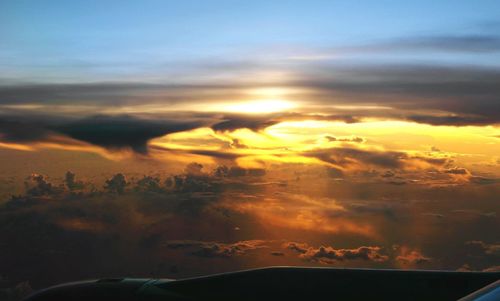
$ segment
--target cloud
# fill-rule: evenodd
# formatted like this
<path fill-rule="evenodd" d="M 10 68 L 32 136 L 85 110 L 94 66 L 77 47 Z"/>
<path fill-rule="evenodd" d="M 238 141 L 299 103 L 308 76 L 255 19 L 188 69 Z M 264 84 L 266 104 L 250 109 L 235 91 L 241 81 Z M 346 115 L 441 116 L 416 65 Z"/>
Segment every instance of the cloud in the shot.
<path fill-rule="evenodd" d="M 71 191 L 80 190 L 84 188 L 85 186 L 85 184 L 81 181 L 79 181 L 75 180 L 76 176 L 75 173 L 70 172 L 72 171 L 67 171 L 65 175 L 64 183 L 65 183 L 67 188 Z"/>
<path fill-rule="evenodd" d="M 313 71 L 306 77 L 296 80 L 295 85 L 312 89 L 316 91 L 316 97 L 312 100 L 318 105 L 346 104 L 352 107 L 365 104 L 372 104 L 392 108 L 389 110 L 371 110 L 370 112 L 353 110 L 349 113 L 356 117 L 372 117 L 401 119 L 436 125 L 478 125 L 495 124 L 500 122 L 500 102 L 498 98 L 500 88 L 497 84 L 500 80 L 500 69 L 469 66 L 443 66 L 400 64 L 401 65 L 365 66 L 361 65 L 340 67 L 336 66 L 336 70 L 332 70 L 327 66 Z"/>
<path fill-rule="evenodd" d="M 104 188 L 108 191 L 112 193 L 124 194 L 126 186 L 130 184 L 126 181 L 125 177 L 122 173 L 118 173 L 113 176 L 109 179 L 105 181 L 105 183 Z"/>
<path fill-rule="evenodd" d="M 490 178 L 479 176 L 470 176 L 469 178 L 469 182 L 476 184 L 482 185 L 495 184 L 500 182 L 500 179 L 496 178 Z"/>
<path fill-rule="evenodd" d="M 357 162 L 390 168 L 399 168 L 403 166 L 403 159 L 407 158 L 406 154 L 398 152 L 392 152 L 370 151 L 352 148 L 331 148 L 327 149 L 320 149 L 307 152 L 303 154 L 306 156 L 314 157 L 324 162 L 339 166 L 346 167 Z"/>
<path fill-rule="evenodd" d="M 478 210 L 470 209 L 456 209 L 452 211 L 454 213 L 470 215 L 474 215 L 489 218 L 496 218 L 497 215 L 496 212 L 492 211 L 493 212 L 483 212 Z"/>
<path fill-rule="evenodd" d="M 365 142 L 365 139 L 361 137 L 354 136 L 350 137 L 336 137 L 328 135 L 324 137 L 329 141 L 332 142 L 340 141 L 338 142 L 350 142 L 361 143 Z"/>
<path fill-rule="evenodd" d="M 51 131 L 52 130 L 47 129 L 43 121 L 34 120 L 32 121 L 26 119 L 20 116 L 13 116 L 9 118 L 5 116 L 0 115 L 0 138 L 2 141 L 13 142 L 30 142 L 35 141 L 48 140 L 51 135 L 55 133 Z"/>
<path fill-rule="evenodd" d="M 281 192 L 269 196 L 256 198 L 249 198 L 241 194 L 232 194 L 227 196 L 219 205 L 232 211 L 254 217 L 262 224 L 284 231 L 310 231 L 316 235 L 325 234 L 347 234 L 368 237 L 378 237 L 378 234 L 373 227 L 364 220 L 351 221 L 349 212 L 334 199 L 315 197 L 311 197 L 301 194 L 292 194 L 282 190 L 277 190 Z M 287 186 L 276 183 L 279 186 L 285 187 Z M 253 186 L 265 186 L 261 184 Z M 266 186 L 272 183 L 268 182 Z"/>
<path fill-rule="evenodd" d="M 220 131 L 222 132 L 227 131 L 231 131 L 244 128 L 249 129 L 254 131 L 258 131 L 278 123 L 281 121 L 277 119 L 278 115 L 267 115 L 255 117 L 256 116 L 236 115 L 231 115 L 229 116 L 224 116 L 222 121 L 218 122 L 210 127 L 215 131 Z"/>
<path fill-rule="evenodd" d="M 147 153 L 147 142 L 151 139 L 173 133 L 197 128 L 201 126 L 201 122 L 173 120 L 158 120 L 142 119 L 126 115 L 118 116 L 111 116 L 97 115 L 55 127 L 53 129 L 72 138 L 110 149 L 130 148 L 136 152 L 141 153 Z"/>
<path fill-rule="evenodd" d="M 405 118 L 418 123 L 423 123 L 433 125 L 463 126 L 474 125 L 480 126 L 498 123 L 499 121 L 496 117 L 482 116 L 453 115 L 410 115 Z"/>
<path fill-rule="evenodd" d="M 431 258 L 424 256 L 420 251 L 414 250 L 410 250 L 407 248 L 401 248 L 401 253 L 396 258 L 396 260 L 400 262 L 404 265 L 417 265 L 430 262 Z"/>
<path fill-rule="evenodd" d="M 75 192 L 64 186 L 64 172 L 55 178 L 43 177 L 42 188 L 49 184 L 52 188 L 63 189 L 61 193 L 38 196 L 22 195 L 24 199 L 40 200 L 34 205 L 0 206 L 0 243 L 3 247 L 2 257 L 10 278 L 33 280 L 34 287 L 66 281 L 72 277 L 85 278 L 96 274 L 123 273 L 122 267 L 126 266 L 128 272 L 156 277 L 188 277 L 198 273 L 211 273 L 251 267 L 257 265 L 294 264 L 303 259 L 308 265 L 341 264 L 346 266 L 391 268 L 398 267 L 455 268 L 472 259 L 475 266 L 484 267 L 492 265 L 492 255 L 485 256 L 484 245 L 476 243 L 467 247 L 478 249 L 477 256 L 464 258 L 468 253 L 460 251 L 464 232 L 473 237 L 483 237 L 486 228 L 494 230 L 494 220 L 490 217 L 481 220 L 459 217 L 447 213 L 454 208 L 470 208 L 470 200 L 478 196 L 484 197 L 481 209 L 485 214 L 495 210 L 494 201 L 499 187 L 463 185 L 436 189 L 427 185 L 391 186 L 345 180 L 339 181 L 324 177 L 324 168 L 316 166 L 272 168 L 263 180 L 247 175 L 229 178 L 205 170 L 201 175 L 189 176 L 184 173 L 171 176 L 170 172 L 150 175 L 131 173 L 124 174 L 130 184 L 123 194 L 105 193 L 102 182 L 111 175 L 93 179 L 96 189 L 85 189 Z M 432 243 L 424 250 L 408 248 L 406 252 L 384 248 L 379 242 L 393 243 L 408 240 L 416 231 Z M 448 215 L 437 224 L 427 221 L 426 212 L 442 212 Z M 182 182 L 178 190 L 164 183 L 165 179 L 173 181 L 174 177 Z M 172 276 L 168 270 L 173 260 L 179 268 L 178 274 Z M 458 240 L 458 251 L 450 256 L 447 247 L 455 245 Z M 448 222 L 452 232 L 435 231 Z M 323 243 L 333 238 L 344 248 Z M 281 246 L 282 242 L 298 238 L 299 242 L 291 243 Z M 158 269 L 157 264 L 166 261 L 166 269 Z M 30 179 L 30 188 L 37 185 L 37 181 Z M 398 170 L 397 175 L 414 176 Z M 327 191 L 317 191 L 317 187 L 328 187 Z M 74 265 L 75 269 L 67 269 L 67 262 Z M 495 241 L 485 241 L 486 245 L 496 245 Z M 448 177 L 439 169 L 435 169 L 441 176 Z M 77 183 L 80 178 L 76 175 L 72 181 Z M 211 265 L 214 257 L 218 266 Z"/>
<path fill-rule="evenodd" d="M 150 151 L 154 151 L 165 152 L 175 154 L 187 154 L 205 156 L 211 157 L 217 159 L 232 161 L 234 161 L 238 158 L 244 156 L 244 155 L 232 152 L 231 150 L 223 150 L 225 149 L 218 150 L 214 150 L 192 149 L 177 149 L 169 148 L 158 145 L 149 145 L 148 148 Z"/>
<path fill-rule="evenodd" d="M 313 157 L 319 160 L 339 167 L 346 168 L 360 166 L 373 166 L 392 169 L 400 169 L 409 165 L 413 165 L 424 162 L 431 165 L 443 165 L 447 159 L 418 156 L 411 156 L 407 153 L 395 151 L 388 151 L 368 150 L 346 147 L 338 147 L 336 148 L 318 149 L 304 152 L 303 155 L 307 157 Z"/>
<path fill-rule="evenodd" d="M 58 195 L 62 190 L 58 187 L 53 185 L 52 183 L 48 182 L 46 177 L 40 174 L 33 174 L 28 177 L 24 184 L 26 189 L 26 195 L 32 197 L 47 196 Z"/>
<path fill-rule="evenodd" d="M 310 261 L 331 264 L 341 261 L 352 260 L 364 260 L 378 262 L 388 261 L 389 257 L 381 253 L 382 249 L 381 247 L 371 246 L 364 246 L 353 249 L 335 249 L 330 246 L 321 246 L 317 248 L 310 247 L 306 244 L 299 244 L 292 242 L 285 244 L 285 247 L 300 253 L 299 257 L 305 260 Z"/>
<path fill-rule="evenodd" d="M 484 252 L 485 254 L 490 255 L 496 256 L 500 256 L 500 244 L 492 244 L 486 243 L 482 241 L 474 240 L 476 241 L 470 241 L 466 242 L 466 245 L 472 246 L 477 248 Z"/>
<path fill-rule="evenodd" d="M 493 266 L 483 269 L 483 272 L 500 272 L 500 266 Z"/>
<path fill-rule="evenodd" d="M 394 53 L 402 51 L 415 52 L 427 51 L 436 52 L 436 51 L 450 53 L 454 52 L 465 53 L 493 53 L 500 52 L 500 37 L 496 35 L 480 34 L 471 34 L 467 35 L 444 35 L 422 36 L 395 39 L 387 41 L 383 41 L 358 47 L 353 47 L 351 51 L 388 52 Z"/>
<path fill-rule="evenodd" d="M 381 173 L 381 177 L 386 178 L 391 178 L 395 176 L 396 175 L 393 171 L 389 170 L 385 171 L 382 175 Z"/>
<path fill-rule="evenodd" d="M 67 144 L 75 143 L 58 139 L 57 135 L 66 137 L 112 150 L 128 148 L 138 153 L 144 154 L 148 153 L 148 140 L 173 133 L 194 129 L 202 126 L 203 122 L 198 120 L 160 119 L 143 118 L 129 115 L 97 115 L 76 119 L 59 115 L 55 116 L 46 115 L 42 116 L 27 114 L 23 116 L 18 113 L 10 115 L 0 114 L 0 140 L 11 142 L 33 143 L 40 142 L 50 142 Z"/>
<path fill-rule="evenodd" d="M 170 241 L 165 243 L 165 247 L 173 249 L 189 249 L 191 255 L 210 258 L 217 257 L 227 258 L 246 254 L 248 251 L 257 249 L 268 248 L 266 241 L 260 240 L 250 240 L 246 241 L 241 241 L 233 243 L 205 242 L 203 241 Z"/>
<path fill-rule="evenodd" d="M 467 169 L 463 168 L 455 167 L 447 169 L 444 170 L 444 172 L 448 174 L 459 175 L 469 175 L 470 173 Z"/>
<path fill-rule="evenodd" d="M 158 104 L 169 105 L 187 101 L 205 101 L 202 99 L 213 99 L 205 95 L 201 97 L 197 96 L 211 91 L 214 99 L 234 94 L 234 89 L 243 85 L 211 83 L 198 84 L 188 83 L 161 84 L 142 82 L 104 82 L 77 83 L 24 83 L 0 86 L 0 104 L 10 105 L 31 104 L 62 105 L 72 104 L 74 105 L 95 106 L 103 108 L 113 106 L 134 105 L 146 103 L 150 104 L 154 103 Z"/>
<path fill-rule="evenodd" d="M 295 251 L 302 254 L 306 253 L 309 247 L 308 244 L 305 243 L 289 242 L 285 244 L 284 243 L 284 247 L 291 250 Z"/>
<path fill-rule="evenodd" d="M 236 80 L 223 83 L 207 80 L 199 80 L 200 84 L 194 84 L 186 81 L 175 84 L 156 84 L 123 82 L 119 83 L 25 84 L 0 86 L 0 110 L 7 111 L 9 107 L 23 107 L 29 111 L 57 112 L 62 115 L 66 114 L 70 105 L 78 114 L 88 116 L 97 111 L 109 112 L 124 109 L 133 112 L 168 112 L 171 106 L 177 104 L 191 113 L 191 117 L 206 115 L 215 119 L 210 125 L 216 131 L 230 131 L 240 128 L 248 128 L 257 131 L 280 121 L 302 119 L 307 115 L 309 119 L 326 120 L 341 120 L 348 123 L 356 122 L 368 117 L 403 120 L 436 125 L 452 125 L 456 126 L 496 124 L 500 122 L 499 80 L 500 72 L 498 68 L 469 65 L 423 64 L 418 65 L 405 63 L 377 65 L 344 63 L 333 67 L 329 64 L 298 65 L 290 69 L 291 80 L 275 83 L 281 87 L 306 91 L 300 96 L 303 103 L 292 112 L 263 116 L 247 116 L 222 112 L 207 113 L 197 109 L 209 104 L 220 103 L 221 99 L 242 99 L 242 95 L 250 89 L 262 87 L 262 82 L 257 80 L 244 84 Z M 498 37 L 450 37 L 445 40 L 441 37 L 415 39 L 412 43 L 399 41 L 399 45 L 423 45 L 427 48 L 448 45 L 450 49 L 463 45 L 465 49 L 492 49 L 498 42 Z M 360 109 L 364 106 L 372 106 L 370 110 Z M 292 101 L 298 98 L 291 94 Z"/>

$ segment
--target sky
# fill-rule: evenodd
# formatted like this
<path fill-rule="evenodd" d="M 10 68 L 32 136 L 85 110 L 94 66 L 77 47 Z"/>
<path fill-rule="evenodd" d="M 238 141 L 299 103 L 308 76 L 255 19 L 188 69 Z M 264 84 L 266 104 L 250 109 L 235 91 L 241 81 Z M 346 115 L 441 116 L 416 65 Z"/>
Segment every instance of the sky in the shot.
<path fill-rule="evenodd" d="M 500 2 L 494 1 L 300 1 L 11 1 L 0 1 L 0 224 L 0 259 L 0 289 L 7 294 L 21 294 L 18 284 L 27 282 L 35 289 L 65 281 L 124 275 L 147 277 L 182 277 L 270 265 L 294 265 L 463 270 L 497 270 L 500 263 L 498 226 L 500 178 Z M 74 264 L 71 274 L 59 262 Z"/>
<path fill-rule="evenodd" d="M 268 63 L 279 59 L 286 65 L 297 63 L 285 60 L 294 57 L 345 60 L 360 60 L 374 64 L 380 62 L 407 60 L 424 63 L 439 60 L 450 65 L 467 64 L 490 66 L 499 53 L 495 50 L 498 45 L 498 12 L 500 8 L 497 1 L 420 1 L 416 3 L 404 3 L 400 1 L 366 1 L 362 4 L 350 1 L 207 1 L 146 1 L 141 3 L 133 1 L 52 1 L 48 4 L 35 1 L 1 1 L 1 44 L 0 61 L 4 80 L 15 82 L 75 82 L 132 80 L 137 81 L 148 80 L 167 81 L 172 73 L 190 73 L 190 68 L 205 64 L 256 62 Z M 371 47 L 380 48 L 372 54 Z M 222 74 L 228 71 L 216 70 Z"/>

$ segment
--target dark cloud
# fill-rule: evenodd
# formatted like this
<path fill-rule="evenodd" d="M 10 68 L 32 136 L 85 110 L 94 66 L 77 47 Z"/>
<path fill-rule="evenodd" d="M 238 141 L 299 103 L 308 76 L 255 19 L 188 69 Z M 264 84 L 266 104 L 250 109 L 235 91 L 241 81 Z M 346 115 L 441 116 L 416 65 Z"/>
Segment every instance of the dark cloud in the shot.
<path fill-rule="evenodd" d="M 22 143 L 25 142 L 31 142 L 35 141 L 48 140 L 53 133 L 53 132 L 46 128 L 46 125 L 37 121 L 31 122 L 18 119 L 19 120 L 13 120 L 10 118 L 1 119 L 5 117 L 0 115 L 0 138 L 2 141 Z"/>
<path fill-rule="evenodd" d="M 483 212 L 478 210 L 470 209 L 456 209 L 451 211 L 454 213 L 467 215 L 474 216 L 478 216 L 483 217 L 496 219 L 497 213 L 493 211 L 489 212 Z"/>
<path fill-rule="evenodd" d="M 121 173 L 118 173 L 113 176 L 109 179 L 105 181 L 105 183 L 104 188 L 108 191 L 112 193 L 116 193 L 121 194 L 125 192 L 126 185 L 130 185 L 129 184 L 126 180 L 125 176 Z"/>
<path fill-rule="evenodd" d="M 0 104 L 43 104 L 56 105 L 60 104 L 87 105 L 93 105 L 102 107 L 128 105 L 136 105 L 139 99 L 143 102 L 169 104 L 182 102 L 188 100 L 196 99 L 200 101 L 199 97 L 193 95 L 201 94 L 205 91 L 210 91 L 220 96 L 231 94 L 233 90 L 238 87 L 229 84 L 225 85 L 216 83 L 206 84 L 159 84 L 140 82 L 93 82 L 89 83 L 50 83 L 44 84 L 38 83 L 34 83 L 10 85 L 0 85 Z M 189 91 L 196 93 L 185 93 Z"/>
<path fill-rule="evenodd" d="M 168 134 L 208 126 L 219 133 L 243 128 L 258 131 L 283 121 L 307 119 L 341 121 L 348 123 L 358 122 L 366 117 L 403 120 L 434 125 L 451 125 L 456 126 L 496 124 L 500 122 L 500 70 L 474 66 L 391 65 L 377 66 L 358 65 L 330 67 L 326 65 L 310 70 L 305 67 L 297 71 L 296 79 L 282 85 L 286 87 L 304 88 L 312 93 L 301 96 L 307 101 L 304 108 L 297 108 L 298 112 L 287 112 L 276 114 L 254 115 L 189 112 L 162 115 L 158 114 L 145 117 L 137 115 L 94 115 L 97 107 L 111 110 L 114 105 L 133 107 L 137 105 L 152 104 L 168 105 L 171 101 L 204 105 L 215 99 L 200 99 L 199 95 L 207 95 L 203 92 L 233 93 L 237 90 L 250 87 L 232 83 L 224 85 L 209 83 L 202 85 L 161 85 L 134 83 L 61 84 L 4 86 L 0 87 L 0 101 L 5 105 L 41 105 L 41 107 L 14 111 L 5 106 L 1 108 L 0 121 L 0 140 L 10 142 L 27 143 L 55 139 L 54 136 L 61 135 L 110 149 L 129 148 L 139 153 L 147 153 L 147 144 L 149 140 Z M 90 104 L 96 106 L 91 108 L 82 108 L 78 118 L 68 115 L 59 105 Z M 361 137 L 346 138 L 329 136 L 330 141 L 363 142 Z M 389 109 L 358 110 L 357 105 L 381 106 Z M 240 148 L 246 147 L 234 140 L 231 147 Z M 33 114 L 38 111 L 49 112 L 44 116 Z M 345 105 L 352 108 L 337 109 L 339 105 Z"/>
<path fill-rule="evenodd" d="M 365 139 L 361 137 L 353 136 L 355 137 L 339 137 L 329 136 L 325 136 L 326 139 L 331 142 L 339 141 L 340 142 L 351 142 L 360 143 L 365 142 Z"/>
<path fill-rule="evenodd" d="M 393 171 L 389 170 L 385 171 L 381 176 L 381 177 L 386 178 L 391 178 L 395 176 L 396 175 Z"/>
<path fill-rule="evenodd" d="M 119 149 L 128 148 L 138 153 L 145 154 L 149 151 L 147 145 L 149 140 L 172 133 L 194 129 L 202 126 L 203 122 L 174 119 L 150 119 L 127 115 L 98 115 L 75 120 L 64 116 L 43 116 L 29 115 L 22 116 L 18 113 L 11 116 L 0 114 L 0 139 L 4 141 L 29 143 L 36 142 L 58 142 L 58 138 L 55 135 L 63 136 L 109 149 Z M 59 142 L 66 143 L 71 143 L 63 140 Z"/>
<path fill-rule="evenodd" d="M 278 123 L 281 122 L 277 115 L 252 116 L 242 115 L 232 115 L 230 116 L 225 116 L 222 118 L 223 120 L 211 126 L 214 131 L 220 131 L 222 132 L 227 131 L 231 131 L 244 128 L 249 129 L 254 131 L 258 131 Z"/>
<path fill-rule="evenodd" d="M 466 242 L 466 245 L 478 248 L 486 254 L 496 256 L 500 256 L 500 244 L 488 243 L 486 243 L 482 241 L 474 240 L 475 241 L 470 241 Z"/>
<path fill-rule="evenodd" d="M 307 77 L 294 83 L 295 85 L 317 90 L 315 100 L 319 105 L 344 104 L 352 106 L 358 104 L 367 104 L 391 107 L 397 110 L 377 110 L 369 112 L 353 111 L 354 116 L 374 116 L 399 119 L 405 119 L 417 122 L 439 125 L 473 125 L 494 124 L 500 122 L 500 100 L 498 96 L 500 92 L 500 70 L 489 68 L 465 66 L 461 67 L 453 67 L 422 65 L 403 65 L 359 66 L 336 66 L 336 70 L 331 70 L 327 67 L 316 69 Z M 436 111 L 431 114 L 427 113 L 417 113 L 421 111 Z"/>
<path fill-rule="evenodd" d="M 340 148 L 319 149 L 310 151 L 303 153 L 304 156 L 313 157 L 318 159 L 324 162 L 343 167 L 348 167 L 351 165 L 358 164 L 371 165 L 384 168 L 402 168 L 411 161 L 422 161 L 432 165 L 441 165 L 445 163 L 447 159 L 420 157 L 422 156 L 411 156 L 403 152 L 389 151 L 375 151 L 344 147 L 338 147 Z"/>
<path fill-rule="evenodd" d="M 0 262 L 6 275 L 14 279 L 13 284 L 29 279 L 35 289 L 61 282 L 114 275 L 132 274 L 142 277 L 189 277 L 200 274 L 222 272 L 262 265 L 284 264 L 297 265 L 303 259 L 308 265 L 337 264 L 352 267 L 380 267 L 389 268 L 416 265 L 428 268 L 454 269 L 466 262 L 481 268 L 496 265 L 496 255 L 487 254 L 497 243 L 494 232 L 484 229 L 496 229 L 497 220 L 494 216 L 498 187 L 463 185 L 436 188 L 429 185 L 393 186 L 333 180 L 324 176 L 324 167 L 309 167 L 311 171 L 299 169 L 301 178 L 297 180 L 293 168 L 270 170 L 262 180 L 249 175 L 227 178 L 230 167 L 221 168 L 220 175 L 198 166 L 196 175 L 178 174 L 123 174 L 129 184 L 122 194 L 106 193 L 102 184 L 103 178 L 96 180 L 94 189 L 83 189 L 80 197 L 66 184 L 79 182 L 80 176 L 29 179 L 30 185 L 19 199 L 39 200 L 35 205 L 24 203 L 14 206 L 0 206 L 0 244 L 2 251 Z M 466 218 L 447 213 L 456 208 L 475 208 L 490 217 Z M 382 248 L 382 243 L 414 243 L 419 253 Z M 436 224 L 427 216 L 429 212 L 442 212 L 448 214 Z M 365 227 L 374 227 L 367 235 L 359 235 L 348 227 Z M 43 196 L 28 196 L 28 189 L 40 184 L 37 191 L 43 191 Z M 281 245 L 284 236 L 304 242 Z M 320 244 L 333 239 L 344 248 Z M 414 240 L 415 229 L 428 243 Z M 467 257 L 468 248 L 478 249 L 476 255 Z M 165 179 L 180 183 L 178 187 L 165 184 Z M 170 270 L 173 260 L 178 268 L 174 274 Z M 480 240 L 464 247 L 464 240 Z M 317 186 L 329 188 L 318 193 Z M 399 170 L 394 177 L 407 174 Z M 272 181 L 286 181 L 287 186 Z M 440 231 L 445 224 L 450 231 Z M 332 227 L 346 227 L 332 231 Z M 53 189 L 63 191 L 54 194 Z"/>
<path fill-rule="evenodd" d="M 61 189 L 49 182 L 46 177 L 40 174 L 33 174 L 25 180 L 26 195 L 34 197 L 43 196 L 49 196 L 54 195 L 60 193 Z"/>
<path fill-rule="evenodd" d="M 225 160 L 233 161 L 238 158 L 244 155 L 234 153 L 229 150 L 213 150 L 191 149 L 187 149 L 183 150 L 167 148 L 162 146 L 156 145 L 152 145 L 148 147 L 150 150 L 154 150 L 164 152 L 175 154 L 190 154 L 195 155 L 206 156 L 218 159 Z"/>
<path fill-rule="evenodd" d="M 476 125 L 478 126 L 499 123 L 499 119 L 495 116 L 481 116 L 453 115 L 410 115 L 405 118 L 408 120 L 419 123 L 423 123 L 433 125 L 438 125 L 461 126 Z"/>
<path fill-rule="evenodd" d="M 470 176 L 468 181 L 475 184 L 484 185 L 499 183 L 500 181 L 500 179 L 496 178 L 491 178 L 480 176 Z"/>
<path fill-rule="evenodd" d="M 10 86 L 4 86 L 0 87 L 0 98 L 2 104 L 6 104 L 59 103 L 66 104 L 74 100 L 78 102 L 93 103 L 98 103 L 99 99 L 108 103 L 113 103 L 119 100 L 130 100 L 131 96 L 131 92 L 142 92 L 157 87 L 156 85 L 133 83 L 94 83 L 84 84 L 74 83 L 72 84 L 29 84 Z"/>
<path fill-rule="evenodd" d="M 327 163 L 344 167 L 359 162 L 376 165 L 378 166 L 392 168 L 398 168 L 402 166 L 402 160 L 407 158 L 407 154 L 396 152 L 387 152 L 367 151 L 359 149 L 349 148 L 332 148 L 328 149 L 320 149 L 307 152 L 303 155 L 316 158 Z"/>
<path fill-rule="evenodd" d="M 444 172 L 449 174 L 460 175 L 467 175 L 471 173 L 466 169 L 465 168 L 453 167 L 454 168 L 445 169 Z"/>
<path fill-rule="evenodd" d="M 299 244 L 291 242 L 285 245 L 285 247 L 298 252 L 300 257 L 308 261 L 319 262 L 329 264 L 339 261 L 352 260 L 365 260 L 377 262 L 382 262 L 387 261 L 390 257 L 381 253 L 382 247 L 364 246 L 353 249 L 335 249 L 329 246 L 321 246 L 317 249 L 304 244 Z"/>
<path fill-rule="evenodd" d="M 170 241 L 165 243 L 166 248 L 181 249 L 189 249 L 191 255 L 202 257 L 220 257 L 227 258 L 240 255 L 244 255 L 249 251 L 268 247 L 263 240 L 251 240 L 247 241 L 241 241 L 229 244 L 225 243 L 212 242 L 194 241 Z"/>
<path fill-rule="evenodd" d="M 187 150 L 183 152 L 189 154 L 206 156 L 219 159 L 227 160 L 231 160 L 233 161 L 238 158 L 244 156 L 240 154 L 233 153 L 229 151 L 219 150 L 221 151 L 207 150 Z"/>
<path fill-rule="evenodd" d="M 197 77 L 205 64 L 210 73 L 206 78 L 213 78 L 218 74 L 215 70 L 233 71 L 250 74 L 268 68 L 271 62 L 229 61 L 222 59 L 218 61 L 198 62 L 198 67 L 186 62 L 184 67 L 190 78 L 196 78 L 191 82 L 181 79 L 168 83 L 121 82 L 59 83 L 44 84 L 32 83 L 0 86 L 0 105 L 72 105 L 95 106 L 94 108 L 80 109 L 95 112 L 96 108 L 131 107 L 152 104 L 167 106 L 174 104 L 203 104 L 217 102 L 223 99 L 242 99 L 247 89 L 275 86 L 295 88 L 307 90 L 298 97 L 291 95 L 291 100 L 301 100 L 315 105 L 304 110 L 318 118 L 355 122 L 365 117 L 381 117 L 406 120 L 437 125 L 479 125 L 499 123 L 500 70 L 493 63 L 491 67 L 439 63 L 415 64 L 408 63 L 379 65 L 343 62 L 339 64 L 309 64 L 293 62 L 285 58 L 282 71 L 293 75 L 285 82 L 265 82 L 257 77 L 244 83 L 239 80 L 203 80 Z M 332 48 L 341 54 L 376 54 L 382 52 L 392 53 L 404 51 L 417 52 L 424 51 L 453 53 L 498 53 L 500 49 L 500 39 L 499 35 L 472 34 L 468 35 L 450 35 L 420 36 L 383 41 L 356 46 Z M 237 128 L 247 128 L 258 130 L 273 124 L 277 120 L 249 120 L 230 116 L 212 124 L 216 131 L 230 131 Z M 389 107 L 395 110 L 340 110 L 331 105 L 356 105 L 360 104 Z"/>
<path fill-rule="evenodd" d="M 71 191 L 80 190 L 84 188 L 85 186 L 85 184 L 81 181 L 77 181 L 76 178 L 76 174 L 71 172 L 72 171 L 67 171 L 65 175 L 64 182 L 67 188 Z"/>
<path fill-rule="evenodd" d="M 135 190 L 145 192 L 162 192 L 163 188 L 161 187 L 160 178 L 156 176 L 152 176 L 146 175 L 139 179 L 136 183 Z"/>
<path fill-rule="evenodd" d="M 202 126 L 199 122 L 138 119 L 140 118 L 125 115 L 119 116 L 108 116 L 100 115 L 83 119 L 67 124 L 56 127 L 54 127 L 55 130 L 72 138 L 110 149 L 129 148 L 139 153 L 147 153 L 147 142 L 154 138 L 163 136 L 167 134 L 193 129 Z"/>
<path fill-rule="evenodd" d="M 332 178 L 342 178 L 344 177 L 344 173 L 341 169 L 330 167 L 329 166 L 326 170 L 328 176 Z"/>

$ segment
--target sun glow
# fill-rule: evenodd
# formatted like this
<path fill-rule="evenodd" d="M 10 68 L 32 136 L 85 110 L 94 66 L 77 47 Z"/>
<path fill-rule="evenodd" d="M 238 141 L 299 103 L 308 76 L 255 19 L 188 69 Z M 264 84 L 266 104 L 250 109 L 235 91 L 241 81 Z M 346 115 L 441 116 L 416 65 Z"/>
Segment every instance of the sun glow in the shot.
<path fill-rule="evenodd" d="M 297 107 L 296 104 L 286 100 L 278 99 L 261 99 L 259 100 L 245 101 L 233 103 L 225 103 L 214 105 L 212 109 L 219 111 L 226 112 L 236 113 L 251 114 L 263 114 L 281 112 L 285 111 L 290 110 Z"/>

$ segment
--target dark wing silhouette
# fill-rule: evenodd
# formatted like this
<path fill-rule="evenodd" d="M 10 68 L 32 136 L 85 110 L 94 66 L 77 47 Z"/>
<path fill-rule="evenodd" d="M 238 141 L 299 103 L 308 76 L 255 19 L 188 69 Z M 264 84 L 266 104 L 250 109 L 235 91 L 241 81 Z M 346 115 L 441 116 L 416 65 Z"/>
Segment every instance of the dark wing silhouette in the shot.
<path fill-rule="evenodd" d="M 27 301 L 92 300 L 233 300 L 237 301 L 242 300 L 348 300 L 457 300 L 495 282 L 500 279 L 500 272 L 467 272 L 388 270 L 319 268 L 277 267 L 267 268 L 178 280 L 160 279 L 105 279 L 72 283 L 58 286 L 41 291 L 27 298 Z M 477 300 L 477 296 L 472 295 L 463 300 Z M 494 292 L 499 290 L 497 284 L 497 289 L 483 291 L 482 294 Z"/>

